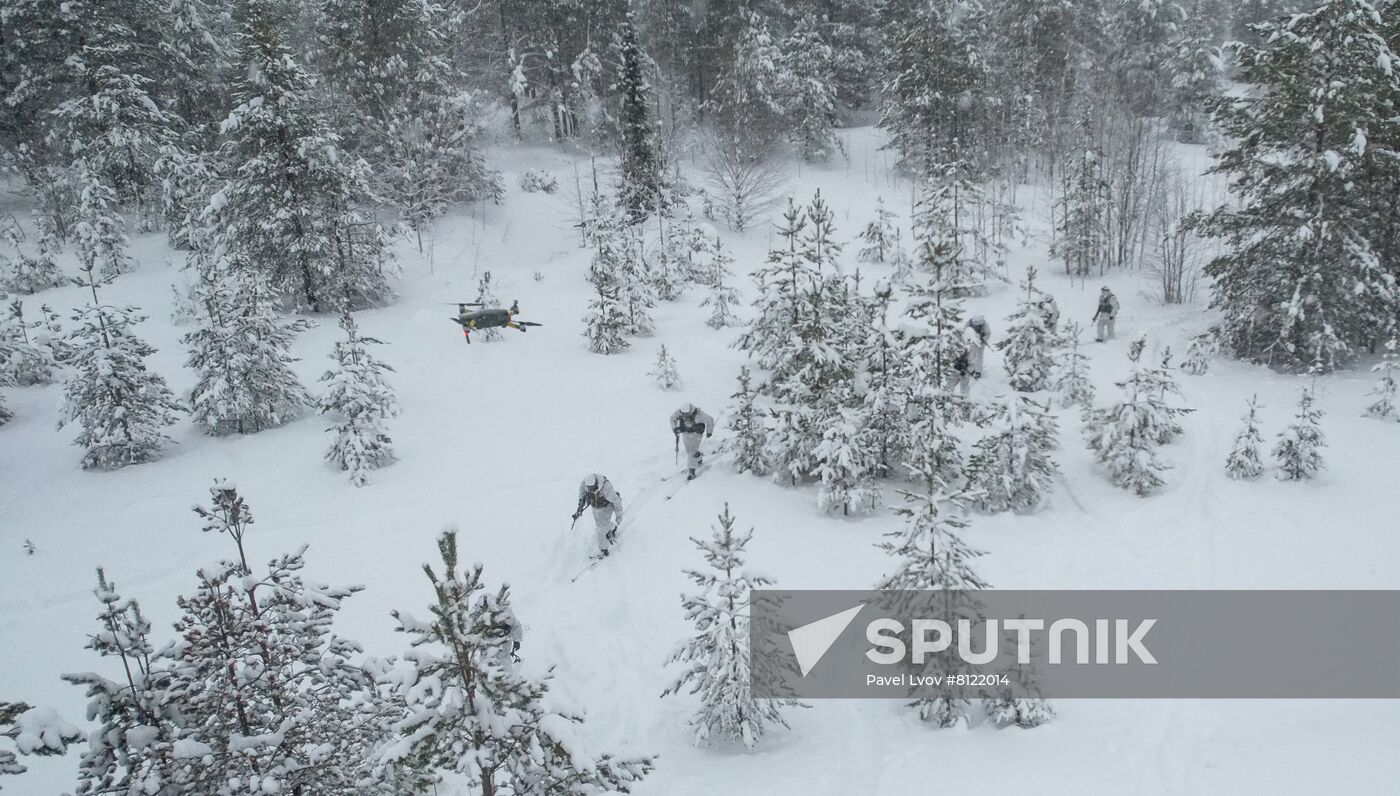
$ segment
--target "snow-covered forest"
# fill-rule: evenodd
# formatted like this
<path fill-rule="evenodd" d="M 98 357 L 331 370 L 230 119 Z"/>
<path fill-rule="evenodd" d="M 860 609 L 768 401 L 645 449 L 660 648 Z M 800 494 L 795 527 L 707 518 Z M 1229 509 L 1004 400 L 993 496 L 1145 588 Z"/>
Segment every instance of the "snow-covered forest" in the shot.
<path fill-rule="evenodd" d="M 1396 484 L 1400 454 L 1400 0 L 0 0 L 0 698 L 0 791 L 19 794 L 833 794 L 992 790 L 1125 793 L 1392 792 L 1400 778 L 1396 706 L 1383 700 L 769 700 L 750 694 L 749 595 L 754 588 L 1397 589 Z"/>

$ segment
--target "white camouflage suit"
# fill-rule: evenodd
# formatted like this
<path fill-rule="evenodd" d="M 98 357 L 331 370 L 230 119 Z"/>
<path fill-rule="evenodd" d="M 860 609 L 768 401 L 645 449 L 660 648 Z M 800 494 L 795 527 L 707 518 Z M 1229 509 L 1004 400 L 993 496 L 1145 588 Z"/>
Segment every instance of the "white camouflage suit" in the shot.
<path fill-rule="evenodd" d="M 687 415 L 679 408 L 670 417 L 670 425 L 674 435 L 678 435 L 684 444 L 687 454 L 687 466 L 692 476 L 701 465 L 704 457 L 700 449 L 703 438 L 712 436 L 714 429 L 714 418 L 696 407 L 692 407 L 692 412 Z"/>
<path fill-rule="evenodd" d="M 594 520 L 598 547 L 600 552 L 606 553 L 616 540 L 608 538 L 620 525 L 622 518 L 622 504 L 620 496 L 607 478 L 597 474 L 593 474 L 583 480 L 579 489 L 578 505 L 575 516 L 580 515 L 585 507 L 591 507 Z"/>
<path fill-rule="evenodd" d="M 1116 316 L 1119 309 L 1119 303 L 1115 295 L 1105 288 L 1100 294 L 1099 300 L 1094 319 L 1097 323 L 1096 338 L 1100 342 L 1114 338 Z"/>

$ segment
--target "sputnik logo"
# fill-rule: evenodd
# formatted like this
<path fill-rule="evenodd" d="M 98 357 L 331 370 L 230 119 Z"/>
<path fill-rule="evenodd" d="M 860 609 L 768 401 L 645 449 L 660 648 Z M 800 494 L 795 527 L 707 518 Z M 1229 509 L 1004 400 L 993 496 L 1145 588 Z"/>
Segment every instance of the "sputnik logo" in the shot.
<path fill-rule="evenodd" d="M 865 605 L 861 603 L 851 608 L 790 630 L 787 634 L 797 660 L 802 678 L 806 677 L 828 651 Z"/>

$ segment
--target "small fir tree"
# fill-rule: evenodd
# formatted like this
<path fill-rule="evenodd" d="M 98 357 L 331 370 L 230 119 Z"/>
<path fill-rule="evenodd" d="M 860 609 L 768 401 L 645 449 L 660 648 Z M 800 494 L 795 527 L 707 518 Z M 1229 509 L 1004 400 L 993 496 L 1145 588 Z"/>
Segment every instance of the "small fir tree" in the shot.
<path fill-rule="evenodd" d="M 661 696 L 687 691 L 700 696 L 701 705 L 690 721 L 696 744 L 737 741 L 750 748 L 773 726 L 788 727 L 781 710 L 801 704 L 791 699 L 756 699 L 751 692 L 751 679 L 764 677 L 763 668 L 775 665 L 763 656 L 749 656 L 752 589 L 773 585 L 771 580 L 744 568 L 746 547 L 754 531 L 738 532 L 727 502 L 709 540 L 691 539 L 709 564 L 709 571 L 685 570 L 700 592 L 681 597 L 687 620 L 695 625 L 697 633 L 672 655 L 669 662 L 685 665 L 685 670 Z"/>
<path fill-rule="evenodd" d="M 1265 470 L 1261 455 L 1263 440 L 1259 428 L 1257 395 L 1251 397 L 1247 405 L 1248 411 L 1244 419 L 1244 426 L 1236 436 L 1225 464 L 1226 471 L 1230 478 L 1245 480 L 1257 478 Z"/>
<path fill-rule="evenodd" d="M 1278 434 L 1273 454 L 1280 471 L 1280 477 L 1286 480 L 1307 480 L 1313 478 L 1325 465 L 1321 449 L 1327 445 L 1320 424 L 1323 412 L 1315 406 L 1315 387 L 1309 386 L 1300 390 L 1298 408 L 1293 422 Z"/>
<path fill-rule="evenodd" d="M 356 322 L 348 310 L 342 314 L 339 324 L 347 339 L 337 342 L 331 355 L 335 365 L 320 378 L 326 389 L 316 403 L 319 413 L 339 416 L 339 422 L 326 430 L 336 435 L 324 458 L 348 473 L 352 483 L 357 486 L 366 485 L 369 470 L 384 466 L 396 460 L 386 423 L 399 413 L 396 397 L 384 374 L 394 369 L 370 355 L 367 346 L 383 344 L 380 340 L 359 334 Z"/>
<path fill-rule="evenodd" d="M 661 345 L 658 350 L 657 357 L 652 368 L 648 373 L 662 390 L 668 391 L 677 389 L 681 386 L 682 382 L 677 370 L 675 359 L 668 352 L 665 345 Z"/>
<path fill-rule="evenodd" d="M 1371 371 L 1380 377 L 1376 386 L 1369 394 L 1375 397 L 1375 401 L 1367 407 L 1365 415 L 1380 419 L 1392 418 L 1400 422 L 1400 413 L 1397 409 L 1396 401 L 1397 393 L 1397 372 L 1400 372 L 1400 341 L 1392 337 L 1387 343 L 1383 359 L 1372 367 Z"/>
<path fill-rule="evenodd" d="M 1080 350 L 1080 341 L 1081 327 L 1072 321 L 1066 323 L 1063 334 L 1068 346 L 1058 354 L 1055 376 L 1052 387 L 1059 397 L 1061 406 L 1067 407 L 1078 406 L 1085 410 L 1091 409 L 1096 391 L 1088 375 L 1088 359 Z"/>

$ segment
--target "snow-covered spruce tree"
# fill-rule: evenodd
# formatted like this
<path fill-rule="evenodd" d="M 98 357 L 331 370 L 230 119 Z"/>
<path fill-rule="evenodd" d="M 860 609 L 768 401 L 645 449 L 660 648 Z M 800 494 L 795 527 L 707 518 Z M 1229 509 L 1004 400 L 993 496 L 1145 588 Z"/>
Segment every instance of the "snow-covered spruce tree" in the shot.
<path fill-rule="evenodd" d="M 276 297 L 265 277 L 252 270 L 231 268 L 223 263 L 206 261 L 200 264 L 200 282 L 195 286 L 198 327 L 181 337 L 189 353 L 186 364 L 200 375 L 189 396 L 192 418 L 210 435 L 249 434 L 281 425 L 296 417 L 311 400 L 292 369 L 291 342 L 307 324 L 285 320 L 276 313 Z"/>
<path fill-rule="evenodd" d="M 918 244 L 917 267 L 928 273 L 937 273 L 952 296 L 965 296 L 983 292 L 989 281 L 1004 278 L 988 266 L 987 257 L 998 252 L 973 222 L 979 206 L 985 199 L 979 187 L 973 182 L 970 163 L 955 159 L 938 165 L 922 186 L 912 220 L 914 236 Z"/>
<path fill-rule="evenodd" d="M 907 461 L 911 443 L 910 402 L 912 386 L 904 382 L 900 358 L 900 340 L 890 317 L 893 292 L 888 286 L 877 288 L 873 301 L 871 318 L 866 325 L 867 338 L 861 345 L 865 362 L 863 373 L 857 373 L 857 384 L 863 383 L 864 392 L 860 397 L 860 421 L 874 460 L 874 476 L 887 478 Z"/>
<path fill-rule="evenodd" d="M 237 548 L 238 557 L 200 570 L 197 591 L 176 601 L 182 613 L 175 626 L 181 641 L 171 648 L 169 701 L 179 706 L 182 725 L 205 754 L 176 758 L 177 776 L 192 793 L 226 793 L 234 782 L 241 793 L 384 794 L 371 768 L 372 751 L 388 739 L 364 734 L 365 710 L 375 696 L 367 672 L 349 662 L 361 652 L 359 645 L 336 634 L 334 624 L 344 600 L 361 588 L 336 588 L 304 580 L 304 548 L 270 561 L 265 572 L 255 573 L 249 565 L 246 542 L 253 516 L 234 486 L 218 481 L 211 489 L 211 505 L 195 507 L 205 531 L 228 535 Z"/>
<path fill-rule="evenodd" d="M 387 298 L 392 256 L 385 231 L 362 207 L 370 201 L 367 164 L 342 152 L 338 139 L 320 114 L 310 77 L 302 70 L 283 38 L 291 24 L 272 0 L 255 0 L 247 5 L 238 41 L 239 57 L 235 95 L 238 104 L 221 126 L 225 136 L 221 157 L 230 181 L 210 200 L 210 218 L 217 232 L 217 244 L 232 263 L 265 276 L 281 297 L 314 312 L 331 311 L 349 302 L 356 306 Z"/>
<path fill-rule="evenodd" d="M 868 223 L 859 236 L 863 245 L 858 253 L 858 259 L 863 262 L 874 263 L 884 263 L 890 260 L 898 246 L 897 237 L 898 230 L 895 223 L 896 214 L 886 208 L 883 197 L 878 197 L 874 220 Z"/>
<path fill-rule="evenodd" d="M 791 344 L 802 313 L 800 290 L 811 277 L 811 264 L 804 256 L 799 247 L 807 222 L 804 209 L 789 198 L 780 223 L 775 224 L 777 239 L 764 264 L 753 271 L 753 278 L 758 288 L 758 295 L 754 302 L 754 316 L 747 329 L 739 339 L 738 346 L 756 360 L 761 368 L 773 368 L 779 352 Z"/>
<path fill-rule="evenodd" d="M 423 565 L 436 597 L 430 621 L 421 621 L 401 610 L 392 613 L 412 645 L 403 658 L 413 667 L 408 677 L 398 674 L 407 709 L 394 728 L 396 738 L 377 754 L 379 764 L 441 769 L 461 776 L 469 792 L 485 794 L 627 793 L 654 767 L 651 758 L 588 757 L 574 742 L 575 728 L 583 724 L 581 717 L 548 709 L 548 679 L 532 680 L 521 674 L 512 660 L 512 625 L 517 622 L 511 610 L 509 587 L 504 585 L 493 594 L 485 591 L 480 563 L 460 571 L 456 531 L 448 529 L 437 540 L 444 566 L 440 572 Z"/>
<path fill-rule="evenodd" d="M 5 309 L 0 309 L 6 315 L 0 318 L 0 383 L 9 383 L 23 386 L 52 383 L 58 365 L 52 348 L 42 342 L 43 321 L 25 322 L 22 301 L 16 297 Z"/>
<path fill-rule="evenodd" d="M 979 124 L 985 117 L 980 111 L 987 63 L 975 53 L 976 41 L 961 24 L 975 14 L 943 4 L 920 4 L 889 9 L 883 52 L 884 74 L 888 76 L 883 86 L 880 126 L 888 132 L 891 145 L 901 156 L 899 167 L 912 174 L 926 177 L 934 173 L 936 164 L 945 162 L 956 141 L 970 142 L 981 139 Z"/>
<path fill-rule="evenodd" d="M 1385 40 L 1382 16 L 1369 0 L 1324 0 L 1313 9 L 1258 28 L 1263 43 L 1238 48 L 1239 80 L 1257 89 L 1241 96 L 1223 97 L 1209 104 L 1225 139 L 1234 145 L 1219 154 L 1211 172 L 1228 175 L 1234 200 L 1205 219 L 1205 232 L 1224 241 L 1227 251 L 1206 266 L 1214 288 L 1212 305 L 1222 312 L 1221 344 L 1234 355 L 1282 369 L 1335 368 L 1369 345 L 1394 316 L 1397 300 L 1393 276 L 1387 273 L 1372 242 L 1372 227 L 1384 226 L 1372 199 L 1393 191 L 1394 158 L 1369 140 L 1382 140 L 1394 123 L 1392 105 L 1400 82 L 1399 57 Z"/>
<path fill-rule="evenodd" d="M 753 387 L 751 371 L 747 366 L 742 366 L 738 378 L 738 391 L 730 396 L 734 402 L 727 425 L 733 439 L 732 460 L 736 473 L 750 472 L 756 475 L 764 475 L 768 473 L 765 451 L 767 440 L 767 429 L 764 412 L 756 403 L 758 396 L 757 390 Z"/>
<path fill-rule="evenodd" d="M 1051 350 L 1054 344 L 1053 335 L 1046 325 L 1046 318 L 1041 306 L 1044 296 L 1034 285 L 1036 270 L 1032 266 L 1027 268 L 1026 278 L 1022 285 L 1025 295 L 1018 301 L 1016 309 L 1007 319 L 1006 337 L 998 343 L 1012 388 L 1021 392 L 1036 392 L 1044 389 L 1049 385 L 1054 363 Z"/>
<path fill-rule="evenodd" d="M 125 231 L 125 223 L 119 211 L 117 193 L 87 160 L 79 160 L 74 167 L 77 175 L 79 200 L 74 229 L 77 240 L 78 258 L 83 271 L 94 271 L 106 281 L 135 269 L 135 264 L 127 253 L 129 241 Z"/>
<path fill-rule="evenodd" d="M 888 540 L 877 546 L 896 560 L 895 570 L 876 585 L 879 590 L 902 591 L 944 591 L 947 597 L 936 602 L 942 619 L 951 623 L 960 618 L 978 622 L 982 610 L 968 591 L 989 587 L 973 569 L 973 562 L 984 553 L 968 546 L 959 535 L 968 523 L 960 516 L 962 499 L 957 495 L 947 496 L 935 491 L 921 493 L 901 492 L 905 502 L 896 512 L 905 522 L 904 529 L 887 533 Z M 966 698 L 942 696 L 920 698 L 909 705 L 916 709 L 921 720 L 945 729 L 969 721 L 973 714 L 972 702 Z M 954 655 L 937 655 L 926 667 L 945 675 L 970 672 L 970 666 Z M 922 471 L 921 463 L 910 462 L 917 479 Z M 932 484 L 933 475 L 924 472 L 921 479 Z"/>
<path fill-rule="evenodd" d="M 1216 40 L 1218 26 L 1202 0 L 1193 0 L 1188 7 L 1183 4 L 1182 13 L 1173 27 L 1166 69 L 1169 74 L 1169 87 L 1167 91 L 1167 115 L 1179 141 L 1186 143 L 1203 143 L 1208 121 L 1205 111 L 1205 101 L 1222 93 L 1222 56 Z"/>
<path fill-rule="evenodd" d="M 68 281 L 59 268 L 50 253 L 41 245 L 34 255 L 26 254 L 21 245 L 24 236 L 20 225 L 13 219 L 0 218 L 0 244 L 12 250 L 12 254 L 0 250 L 0 291 L 7 291 L 23 295 L 27 295 L 64 284 Z"/>
<path fill-rule="evenodd" d="M 1182 396 L 1171 365 L 1171 348 L 1164 349 L 1161 365 L 1155 368 L 1144 367 L 1136 370 L 1135 374 L 1139 381 L 1140 388 L 1163 408 L 1162 413 L 1150 429 L 1159 445 L 1171 442 L 1183 433 L 1183 428 L 1175 419 L 1195 410 L 1184 407 L 1171 407 L 1166 404 L 1167 396 Z M 1129 348 L 1145 346 L 1145 338 L 1140 338 Z"/>
<path fill-rule="evenodd" d="M 692 276 L 688 254 L 685 243 L 675 231 L 674 227 L 667 229 L 666 220 L 663 214 L 655 214 L 659 237 L 658 243 L 650 260 L 653 293 L 659 301 L 675 301 L 681 297 L 688 281 Z"/>
<path fill-rule="evenodd" d="M 659 207 L 661 199 L 661 166 L 655 147 L 655 133 L 650 118 L 650 90 L 644 70 L 645 56 L 639 45 L 633 13 L 629 7 L 621 21 L 617 44 L 621 63 L 621 71 L 617 87 L 621 100 L 618 123 L 621 135 L 621 165 L 618 197 L 632 220 L 637 221 Z"/>
<path fill-rule="evenodd" d="M 763 668 L 775 666 L 766 657 L 749 655 L 752 589 L 771 586 L 774 581 L 745 569 L 746 547 L 754 531 L 738 531 L 727 502 L 709 540 L 691 538 L 709 566 L 708 571 L 688 570 L 684 571 L 700 592 L 681 597 L 687 620 L 695 624 L 697 634 L 678 648 L 667 662 L 682 664 L 687 668 L 661 696 L 685 692 L 700 695 L 701 705 L 690 721 L 696 744 L 738 742 L 751 749 L 772 726 L 788 727 L 781 710 L 802 704 L 790 699 L 757 699 L 751 693 L 751 677 L 764 677 Z"/>
<path fill-rule="evenodd" d="M 1049 453 L 1057 445 L 1058 425 L 1046 407 L 1025 396 L 1013 396 L 993 410 L 988 431 L 977 443 L 967 463 L 967 493 L 980 510 L 990 512 L 1011 510 L 1020 513 L 1035 511 L 1042 505 L 1053 487 L 1053 480 L 1059 469 Z"/>
<path fill-rule="evenodd" d="M 850 385 L 838 384 L 826 393 L 816 415 L 817 421 L 814 431 L 820 436 L 811 452 L 812 466 L 809 474 L 820 481 L 817 497 L 818 507 L 827 513 L 858 514 L 873 510 L 878 502 L 880 492 L 875 482 L 882 469 L 874 442 L 865 425 L 865 417 Z"/>
<path fill-rule="evenodd" d="M 1387 343 L 1383 359 L 1372 367 L 1372 372 L 1379 375 L 1379 380 L 1376 386 L 1369 394 L 1375 397 L 1375 401 L 1366 408 L 1366 415 L 1380 419 L 1393 418 L 1400 422 L 1400 411 L 1397 407 L 1397 372 L 1400 372 L 1400 341 L 1393 337 Z"/>
<path fill-rule="evenodd" d="M 649 263 L 646 258 L 641 237 L 630 228 L 625 228 L 617 235 L 621 258 L 618 271 L 620 292 L 619 297 L 622 304 L 627 322 L 627 333 L 634 336 L 648 337 L 655 333 L 655 323 L 651 313 L 657 304 L 654 289 L 654 280 Z"/>
<path fill-rule="evenodd" d="M 1300 390 L 1298 408 L 1293 422 L 1278 434 L 1273 454 L 1280 471 L 1280 478 L 1287 480 L 1309 480 L 1325 467 L 1321 449 L 1327 445 L 1320 424 L 1323 412 L 1315 406 L 1315 387 L 1309 386 Z"/>
<path fill-rule="evenodd" d="M 1056 204 L 1054 239 L 1051 252 L 1065 263 L 1066 274 L 1085 278 L 1095 272 L 1102 273 L 1105 262 L 1106 232 L 1109 210 L 1109 183 L 1103 172 L 1103 157 L 1096 143 L 1092 108 L 1086 106 L 1081 109 L 1075 128 L 1072 147 L 1060 169 L 1062 182 Z"/>
<path fill-rule="evenodd" d="M 172 673 L 168 658 L 158 652 L 150 637 L 151 625 L 135 600 L 123 598 L 99 567 L 95 595 L 102 607 L 98 620 L 101 630 L 89 638 L 86 648 L 119 665 L 111 667 L 119 676 L 114 680 L 95 672 L 63 674 L 64 681 L 86 688 L 88 718 L 97 724 L 79 761 L 77 794 L 172 794 L 192 792 L 175 758 L 212 751 L 183 728 L 180 707 L 171 699 Z"/>
<path fill-rule="evenodd" d="M 657 356 L 652 368 L 648 373 L 662 390 L 667 391 L 679 388 L 682 382 L 678 372 L 675 359 L 671 356 L 663 343 L 658 349 Z"/>
<path fill-rule="evenodd" d="M 787 123 L 788 137 L 804 160 L 811 162 L 825 161 L 842 151 L 841 140 L 833 133 L 837 120 L 834 50 L 822 37 L 819 20 L 814 14 L 802 14 L 789 35 L 780 44 L 781 57 L 780 66 L 783 115 Z"/>
<path fill-rule="evenodd" d="M 1079 406 L 1086 411 L 1092 407 L 1095 393 L 1095 389 L 1088 375 L 1088 359 L 1079 349 L 1081 329 L 1076 322 L 1068 321 L 1063 331 L 1063 339 L 1067 341 L 1067 346 L 1057 356 L 1056 370 L 1052 385 L 1062 407 Z"/>
<path fill-rule="evenodd" d="M 478 280 L 478 289 L 475 301 L 483 307 L 489 308 L 502 306 L 495 293 L 493 278 L 490 270 L 484 270 Z M 480 339 L 484 342 L 492 342 L 502 339 L 502 334 L 499 328 L 492 327 L 479 331 Z"/>
<path fill-rule="evenodd" d="M 622 259 L 628 255 L 620 246 L 624 242 L 614 227 L 599 227 L 591 235 L 595 250 L 587 278 L 596 292 L 583 319 L 585 325 L 584 336 L 589 340 L 588 347 L 593 353 L 606 354 L 620 353 L 630 347 L 630 342 L 626 339 L 630 326 L 622 295 L 624 290 L 623 283 L 627 277 Z"/>
<path fill-rule="evenodd" d="M 0 391 L 0 427 L 13 419 L 13 413 L 6 404 L 4 393 Z M 3 381 L 0 381 L 0 386 L 5 386 Z"/>
<path fill-rule="evenodd" d="M 1116 383 L 1123 391 L 1122 397 L 1111 406 L 1086 412 L 1086 430 L 1089 446 L 1095 453 L 1096 459 L 1107 467 L 1109 477 L 1112 482 L 1141 496 L 1147 495 L 1163 484 L 1161 473 L 1167 466 L 1160 461 L 1156 451 L 1168 429 L 1176 427 L 1175 417 L 1182 411 L 1168 406 L 1144 374 L 1148 370 L 1139 364 L 1143 342 L 1140 338 L 1129 348 L 1133 371 L 1126 379 Z"/>
<path fill-rule="evenodd" d="M 727 280 L 733 276 L 728 266 L 734 261 L 724 250 L 719 240 L 716 238 L 710 267 L 712 276 L 711 292 L 701 303 L 702 307 L 711 307 L 711 313 L 705 324 L 716 330 L 739 325 L 739 320 L 734 311 L 740 300 L 738 290 L 729 284 Z"/>
<path fill-rule="evenodd" d="M 1257 394 L 1249 399 L 1247 406 L 1248 411 L 1244 419 L 1244 426 L 1236 436 L 1225 464 L 1227 475 L 1234 479 L 1254 479 L 1263 473 L 1264 466 L 1261 456 L 1261 449 L 1263 442 L 1259 427 Z"/>
<path fill-rule="evenodd" d="M 68 339 L 74 371 L 65 384 L 65 400 L 60 415 L 59 428 L 77 421 L 82 429 L 74 443 L 84 448 L 83 465 L 84 469 L 112 469 L 153 460 L 171 440 L 163 432 L 183 410 L 161 376 L 147 369 L 145 359 L 156 350 L 134 334 L 132 327 L 145 319 L 133 308 L 119 308 L 98 304 L 95 276 L 90 266 L 86 271 L 95 304 L 73 314 L 76 325 Z"/>
<path fill-rule="evenodd" d="M 331 357 L 335 365 L 319 379 L 326 387 L 317 401 L 317 412 L 338 417 L 338 423 L 326 430 L 336 435 L 325 456 L 326 460 L 347 472 L 352 483 L 360 487 L 367 483 L 369 470 L 385 466 L 395 460 L 391 439 L 387 431 L 387 421 L 399 413 L 396 397 L 384 374 L 393 369 L 371 355 L 366 346 L 382 344 L 379 340 L 359 334 L 354 318 L 348 310 L 342 313 L 339 325 L 346 335 L 346 340 L 336 342 Z"/>
<path fill-rule="evenodd" d="M 1213 357 L 1217 349 L 1217 342 L 1213 331 L 1192 337 L 1185 356 L 1180 366 L 1183 371 L 1191 375 L 1203 375 L 1208 371 Z"/>
<path fill-rule="evenodd" d="M 422 247 L 422 232 L 453 203 L 501 195 L 499 175 L 486 167 L 478 150 L 479 110 L 464 83 L 459 64 L 451 52 L 459 18 L 440 3 L 415 0 L 379 0 L 370 4 L 349 0 L 325 0 L 319 3 L 315 20 L 319 46 L 316 55 L 336 119 L 351 152 L 368 160 L 374 192 L 396 208 Z"/>

